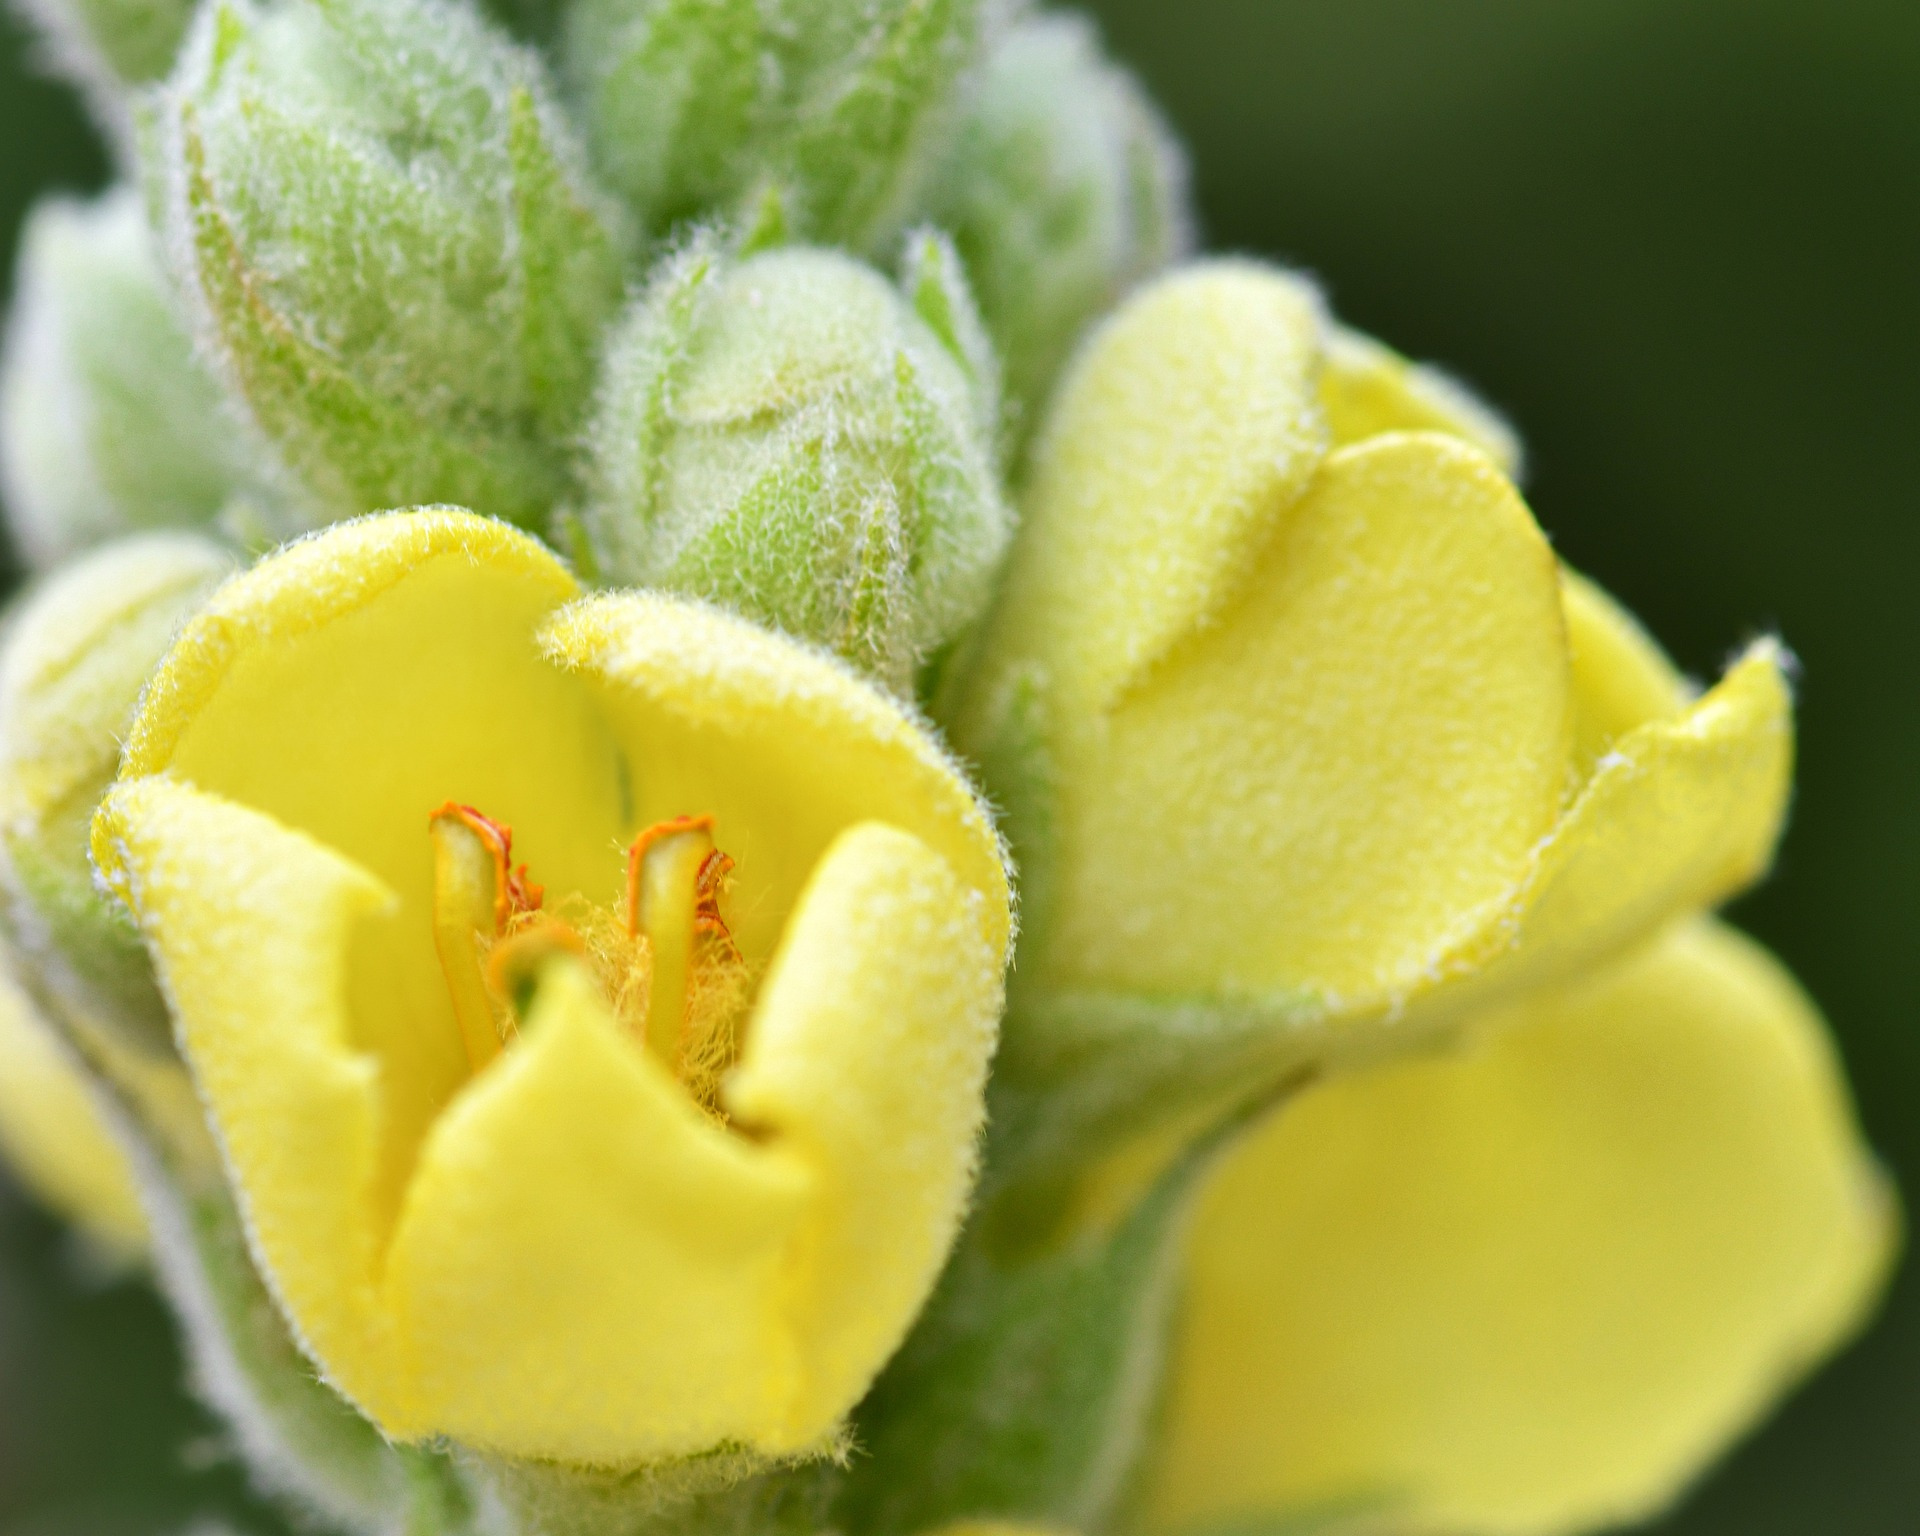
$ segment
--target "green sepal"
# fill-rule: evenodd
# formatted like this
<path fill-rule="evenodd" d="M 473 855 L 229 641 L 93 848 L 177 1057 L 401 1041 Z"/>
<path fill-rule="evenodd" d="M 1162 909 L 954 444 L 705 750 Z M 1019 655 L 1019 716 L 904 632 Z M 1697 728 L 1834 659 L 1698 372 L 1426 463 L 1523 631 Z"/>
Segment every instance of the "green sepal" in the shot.
<path fill-rule="evenodd" d="M 1232 1127 L 1221 1127 L 1176 1158 L 1132 1209 L 1108 1229 L 1089 1223 L 1049 1250 L 1007 1252 L 980 1221 L 969 1228 L 914 1331 L 855 1415 L 855 1437 L 862 1450 L 838 1502 L 842 1528 L 861 1536 L 910 1536 L 962 1519 L 1012 1520 L 1080 1530 L 1099 1530 L 1126 1492 L 1156 1409 L 1185 1223 L 1200 1179 Z"/>
<path fill-rule="evenodd" d="M 456 1453 L 477 1501 L 476 1536 L 816 1536 L 830 1528 L 827 1516 L 840 1477 L 844 1447 L 835 1442 L 816 1457 L 776 1461 L 740 1447 L 722 1447 L 700 1455 L 628 1470 L 604 1470 L 489 1458 L 466 1452 Z"/>

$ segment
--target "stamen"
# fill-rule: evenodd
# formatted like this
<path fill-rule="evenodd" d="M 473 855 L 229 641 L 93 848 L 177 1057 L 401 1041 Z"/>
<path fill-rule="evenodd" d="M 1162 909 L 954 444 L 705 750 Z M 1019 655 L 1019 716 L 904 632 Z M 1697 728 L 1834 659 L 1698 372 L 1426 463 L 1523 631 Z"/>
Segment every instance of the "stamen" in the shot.
<path fill-rule="evenodd" d="M 647 939 L 651 968 L 644 1037 L 647 1048 L 677 1076 L 685 1064 L 690 995 L 696 962 L 696 945 L 721 948 L 721 957 L 737 962 L 740 956 L 719 910 L 719 897 L 733 861 L 714 847 L 711 816 L 681 816 L 655 824 L 639 834 L 628 851 L 626 927 L 630 936 Z"/>
<path fill-rule="evenodd" d="M 502 936 L 516 914 L 537 911 L 543 898 L 542 890 L 528 881 L 524 865 L 516 874 L 510 863 L 511 831 L 470 807 L 448 802 L 429 817 L 435 862 L 433 916 L 435 947 L 447 982 L 471 1068 L 476 1072 L 500 1053 L 501 1033 L 482 971 L 482 948 Z"/>

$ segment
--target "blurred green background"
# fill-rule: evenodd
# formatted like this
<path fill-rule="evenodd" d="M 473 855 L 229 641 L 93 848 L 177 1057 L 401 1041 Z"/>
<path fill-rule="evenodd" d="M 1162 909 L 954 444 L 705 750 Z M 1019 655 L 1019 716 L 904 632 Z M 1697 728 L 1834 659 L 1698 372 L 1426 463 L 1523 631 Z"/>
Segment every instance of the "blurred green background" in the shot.
<path fill-rule="evenodd" d="M 1276 256 L 1318 274 L 1344 316 L 1415 355 L 1444 361 L 1513 415 L 1531 444 L 1530 500 L 1563 554 L 1628 600 L 1689 670 L 1707 677 L 1746 636 L 1778 629 L 1801 657 L 1802 757 L 1796 813 L 1778 874 L 1735 915 L 1791 962 L 1834 1019 L 1872 1140 L 1911 1192 L 1920 1186 L 1920 586 L 1920 5 L 1858 0 L 1555 0 L 1106 0 L 1100 10 L 1116 50 L 1140 70 L 1190 142 L 1209 245 Z M 209 1425 L 184 1402 L 165 1319 L 137 1285 L 78 1285 L 52 1226 L 0 1192 L 0 1536 L 156 1536 L 211 1508 L 265 1533 Z M 1660 1530 L 1673 1536 L 1910 1536 L 1920 1528 L 1920 1266 L 1905 1272 L 1876 1328 L 1734 1454 Z M 98 185 L 105 163 L 69 93 L 33 75 L 11 30 L 0 51 L 0 245 L 8 250 L 27 202 L 47 188 Z"/>

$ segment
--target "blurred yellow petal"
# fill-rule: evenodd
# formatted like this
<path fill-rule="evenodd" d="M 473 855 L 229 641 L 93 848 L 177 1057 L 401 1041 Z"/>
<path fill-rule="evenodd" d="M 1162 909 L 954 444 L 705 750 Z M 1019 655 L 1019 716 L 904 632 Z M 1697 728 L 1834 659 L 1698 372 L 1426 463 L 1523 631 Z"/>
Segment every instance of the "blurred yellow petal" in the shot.
<path fill-rule="evenodd" d="M 1571 655 L 1575 709 L 1574 763 L 1576 775 L 1583 781 L 1614 743 L 1637 726 L 1678 716 L 1692 700 L 1692 691 L 1638 621 L 1601 588 L 1573 571 L 1562 569 L 1563 595 Z"/>
<path fill-rule="evenodd" d="M 1460 437 L 1485 451 L 1510 478 L 1520 478 L 1524 454 L 1520 440 L 1510 425 L 1462 385 L 1437 368 L 1412 362 L 1367 335 L 1336 324 L 1328 329 L 1325 365 L 1320 378 L 1320 397 L 1335 445 L 1348 445 L 1388 431 L 1437 431 Z"/>
<path fill-rule="evenodd" d="M 1490 932 L 1494 950 L 1468 946 L 1478 973 L 1440 999 L 1443 1007 L 1455 1009 L 1526 986 L 1558 981 L 1643 939 L 1668 921 L 1725 899 L 1760 876 L 1772 859 L 1791 789 L 1793 742 L 1792 702 L 1777 645 L 1762 641 L 1737 662 L 1719 684 L 1681 712 L 1653 718 L 1614 740 L 1551 835 L 1512 909 Z"/>
<path fill-rule="evenodd" d="M 1143 290 L 1088 342 L 1060 389 L 1037 448 L 1023 518 L 983 667 L 989 676 L 1007 659 L 1042 657 L 1057 704 L 1070 723 L 1097 714 L 1134 678 L 1197 625 L 1211 618 L 1245 579 L 1245 568 L 1280 516 L 1304 490 L 1327 444 L 1315 389 L 1323 321 L 1317 295 L 1303 280 L 1249 262 L 1198 263 Z"/>
<path fill-rule="evenodd" d="M 809 1172 L 791 1157 L 765 1151 L 707 1120 L 657 1061 L 621 1035 L 597 990 L 579 967 L 560 965 L 548 972 L 518 1042 L 433 1128 L 393 1246 L 386 1282 L 417 1398 L 413 1432 L 431 1428 L 485 1450 L 602 1463 L 694 1453 L 777 1419 L 794 1390 L 797 1345 L 775 1303 L 791 1231 L 813 1193 Z"/>
<path fill-rule="evenodd" d="M 0 1151 L 10 1169 L 32 1193 L 56 1212 L 78 1223 L 113 1257 L 130 1257 L 146 1247 L 146 1226 L 125 1156 L 107 1128 L 93 1093 L 77 1063 L 70 1059 L 45 1021 L 0 960 Z"/>
<path fill-rule="evenodd" d="M 1496 1018 L 1457 1055 L 1403 1062 L 1328 1082 L 1301 1095 L 1230 1155 L 1199 1211 L 1162 1451 L 1148 1497 L 1150 1530 L 1182 1530 L 1318 1507 L 1379 1504 L 1402 1531 L 1550 1533 L 1628 1522 L 1657 1510 L 1810 1363 L 1856 1326 L 1887 1268 L 1892 1220 L 1888 1192 L 1859 1142 L 1832 1051 L 1813 1008 L 1772 958 L 1724 927 L 1688 926 L 1572 991 L 1537 995 Z"/>
<path fill-rule="evenodd" d="M 1098 752 L 1067 760 L 1059 905 L 1040 964 L 1049 980 L 1209 994 L 1306 992 L 1337 1003 L 1405 995 L 1520 882 L 1562 805 L 1571 728 L 1569 666 L 1556 569 L 1548 546 L 1510 484 L 1480 452 L 1439 434 L 1387 435 L 1333 454 L 1252 566 L 1234 603 L 1135 686 L 1113 710 Z"/>
<path fill-rule="evenodd" d="M 994 1049 L 1001 1002 L 1001 951 L 983 936 L 983 896 L 966 891 L 941 855 L 906 831 L 865 822 L 843 833 L 827 852 L 805 893 L 763 989 L 742 1060 L 725 1095 L 731 1111 L 775 1147 L 788 1151 L 819 1181 L 801 1230 L 787 1302 L 803 1366 L 786 1433 L 793 1449 L 817 1439 L 870 1384 L 876 1368 L 924 1304 L 963 1215 L 972 1182 L 987 1068 Z"/>
<path fill-rule="evenodd" d="M 769 956 L 805 883 L 835 837 L 858 820 L 881 820 L 913 833 L 941 855 L 980 901 L 976 911 L 991 944 L 1004 949 L 1008 935 L 1008 886 L 993 827 L 957 770 L 901 709 L 838 662 L 718 610 L 654 594 L 627 592 L 594 596 L 558 613 L 540 632 L 547 657 L 587 683 L 631 761 L 634 822 L 642 826 L 695 807 L 715 817 L 715 838 L 735 859 L 737 935 L 749 956 Z"/>

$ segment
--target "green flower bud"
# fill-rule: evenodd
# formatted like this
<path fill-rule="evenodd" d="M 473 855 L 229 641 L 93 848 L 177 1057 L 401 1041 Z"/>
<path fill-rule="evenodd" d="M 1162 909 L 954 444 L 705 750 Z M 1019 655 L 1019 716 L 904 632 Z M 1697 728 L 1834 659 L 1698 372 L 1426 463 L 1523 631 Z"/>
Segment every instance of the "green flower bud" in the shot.
<path fill-rule="evenodd" d="M 1105 57 L 1093 25 L 1078 15 L 1047 15 L 1025 21 L 1009 32 L 996 49 L 926 195 L 925 214 L 952 233 L 1005 366 L 1008 391 L 1018 409 L 1035 410 L 1081 331 L 1134 284 L 1184 255 L 1193 239 L 1186 166 L 1179 144 L 1134 78 Z"/>
<path fill-rule="evenodd" d="M 29 218 L 20 253 L 5 351 L 0 358 L 0 476 L 14 537 L 31 565 L 42 566 L 109 536 L 144 528 L 206 524 L 220 511 L 235 487 L 238 463 L 231 426 L 220 419 L 218 391 L 196 362 L 158 268 L 138 196 L 119 187 L 90 205 L 59 199 L 41 204 Z"/>
<path fill-rule="evenodd" d="M 538 63 L 466 7 L 443 0 L 293 0 L 265 9 L 219 0 L 203 12 L 168 89 L 160 134 L 168 239 L 208 350 L 276 453 L 295 524 L 315 524 L 385 506 L 446 501 L 538 526 L 569 487 L 569 448 L 589 398 L 599 329 L 618 306 L 622 276 L 615 230 L 580 172 L 566 125 L 551 104 Z"/>
<path fill-rule="evenodd" d="M 1012 518 L 999 490 L 991 436 L 998 396 L 970 298 L 944 242 L 922 238 L 909 256 L 909 298 L 854 259 L 818 249 L 791 248 L 732 262 L 700 243 L 668 262 L 615 334 L 591 439 L 594 479 L 584 524 L 603 577 L 703 596 L 829 648 L 903 692 L 920 664 L 957 636 L 983 609 Z"/>
<path fill-rule="evenodd" d="M 1003 0 L 579 0 L 571 15 L 565 52 L 599 166 L 652 233 L 715 208 L 740 208 L 760 189 L 775 189 L 797 237 L 869 252 L 887 245 L 903 226 L 967 76 L 996 31 Z"/>
<path fill-rule="evenodd" d="M 216 543 L 185 533 L 157 533 L 117 541 L 79 558 L 28 592 L 11 615 L 0 651 L 0 906 L 29 986 L 84 1033 L 105 1034 L 145 1052 L 166 1051 L 170 1028 L 146 952 L 122 904 L 98 892 L 87 852 L 94 808 L 118 768 L 119 749 L 143 687 L 179 627 L 231 568 L 231 556 Z"/>

